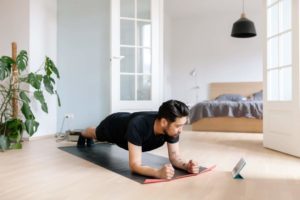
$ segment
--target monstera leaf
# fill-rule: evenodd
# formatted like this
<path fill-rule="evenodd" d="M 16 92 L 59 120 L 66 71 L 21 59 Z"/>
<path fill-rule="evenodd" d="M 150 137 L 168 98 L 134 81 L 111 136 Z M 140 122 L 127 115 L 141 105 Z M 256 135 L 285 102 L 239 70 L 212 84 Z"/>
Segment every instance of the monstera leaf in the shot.
<path fill-rule="evenodd" d="M 39 123 L 32 111 L 31 104 L 36 101 L 40 103 L 42 110 L 46 113 L 48 113 L 48 106 L 44 95 L 44 91 L 51 95 L 53 94 L 57 96 L 57 101 L 59 106 L 61 105 L 59 96 L 56 90 L 56 78 L 60 78 L 59 72 L 53 61 L 48 57 L 46 56 L 44 61 L 42 67 L 35 72 L 33 72 L 28 69 L 29 57 L 26 51 L 22 50 L 17 56 L 15 60 L 8 56 L 4 56 L 0 57 L 0 150 L 11 149 L 17 149 L 22 148 L 21 139 L 24 130 L 31 136 L 38 130 Z M 22 119 L 18 119 L 16 115 L 16 108 L 19 107 L 13 105 L 20 105 L 21 116 L 18 116 Z M 12 73 L 12 69 L 15 64 L 18 73 Z"/>

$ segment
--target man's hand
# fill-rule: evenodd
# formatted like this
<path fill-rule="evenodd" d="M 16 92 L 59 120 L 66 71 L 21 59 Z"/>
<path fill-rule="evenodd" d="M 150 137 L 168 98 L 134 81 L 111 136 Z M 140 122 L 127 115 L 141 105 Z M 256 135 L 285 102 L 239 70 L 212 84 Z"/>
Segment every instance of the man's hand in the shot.
<path fill-rule="evenodd" d="M 159 173 L 159 178 L 166 179 L 171 179 L 174 175 L 175 171 L 174 173 L 174 169 L 172 165 L 170 164 L 166 164 L 158 171 Z"/>
<path fill-rule="evenodd" d="M 187 165 L 187 172 L 195 174 L 199 173 L 199 166 L 197 162 L 192 160 L 190 160 Z"/>

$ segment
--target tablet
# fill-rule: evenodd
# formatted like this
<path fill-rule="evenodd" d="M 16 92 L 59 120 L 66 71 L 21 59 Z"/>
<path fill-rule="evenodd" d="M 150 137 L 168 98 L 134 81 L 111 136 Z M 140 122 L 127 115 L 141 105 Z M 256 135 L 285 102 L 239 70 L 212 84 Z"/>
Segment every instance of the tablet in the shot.
<path fill-rule="evenodd" d="M 233 169 L 232 172 L 233 179 L 234 178 L 243 178 L 240 174 L 241 169 L 242 170 L 246 163 L 244 159 L 242 157 Z"/>

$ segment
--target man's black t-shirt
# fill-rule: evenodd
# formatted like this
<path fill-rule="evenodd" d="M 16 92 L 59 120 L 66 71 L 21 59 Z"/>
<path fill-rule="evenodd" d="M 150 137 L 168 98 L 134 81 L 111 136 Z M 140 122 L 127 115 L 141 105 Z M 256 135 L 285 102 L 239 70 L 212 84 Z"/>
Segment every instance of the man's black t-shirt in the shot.
<path fill-rule="evenodd" d="M 154 134 L 154 123 L 157 116 L 157 112 L 145 112 L 127 113 L 121 112 L 123 113 L 115 113 L 109 116 L 102 121 L 96 130 L 96 136 L 99 141 L 107 141 L 111 143 L 115 143 L 122 148 L 128 150 L 128 142 L 138 146 L 142 146 L 142 151 L 149 151 L 157 148 L 161 146 L 166 142 L 171 143 L 175 143 L 179 141 L 179 136 L 175 137 L 171 137 L 166 134 Z"/>

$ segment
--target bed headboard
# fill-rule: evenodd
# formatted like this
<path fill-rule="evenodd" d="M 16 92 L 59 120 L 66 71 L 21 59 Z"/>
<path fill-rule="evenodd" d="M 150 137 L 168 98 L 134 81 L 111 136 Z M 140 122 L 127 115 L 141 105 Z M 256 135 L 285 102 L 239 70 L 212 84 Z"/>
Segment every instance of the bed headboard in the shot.
<path fill-rule="evenodd" d="M 263 89 L 263 83 L 261 82 L 228 82 L 224 83 L 211 83 L 210 86 L 210 95 L 209 93 L 210 99 L 214 99 L 218 96 L 222 94 L 239 94 L 245 96 L 250 96 L 250 95 Z"/>

